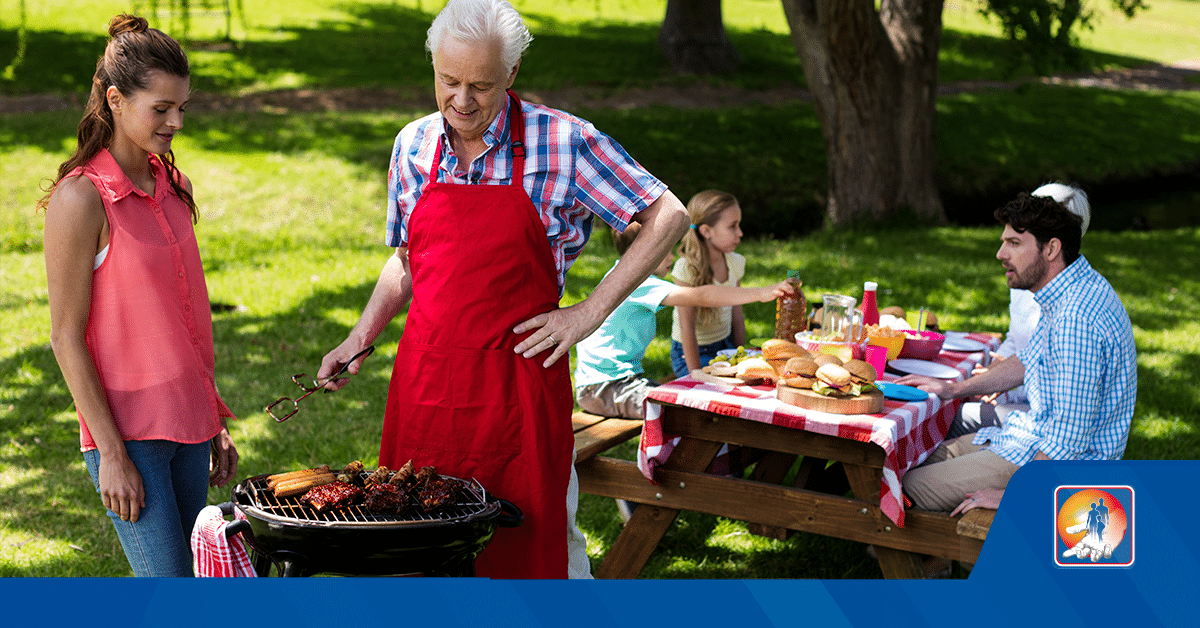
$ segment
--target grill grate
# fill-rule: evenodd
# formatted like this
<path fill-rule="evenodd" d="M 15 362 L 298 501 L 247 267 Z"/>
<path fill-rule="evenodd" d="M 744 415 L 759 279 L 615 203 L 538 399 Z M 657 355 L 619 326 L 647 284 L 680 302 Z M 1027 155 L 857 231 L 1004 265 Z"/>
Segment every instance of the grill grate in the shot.
<path fill-rule="evenodd" d="M 267 518 L 286 523 L 311 523 L 335 526 L 387 526 L 450 523 L 469 520 L 500 506 L 488 500 L 486 492 L 480 483 L 473 478 L 468 481 L 448 476 L 440 477 L 458 482 L 463 488 L 456 503 L 445 507 L 433 515 L 413 508 L 404 516 L 388 515 L 371 512 L 360 504 L 325 512 L 318 512 L 305 507 L 300 502 L 301 494 L 278 499 L 267 486 L 267 476 L 263 475 L 243 482 L 235 490 L 235 497 L 239 505 L 256 509 Z M 363 472 L 360 476 L 365 479 L 371 473 Z"/>

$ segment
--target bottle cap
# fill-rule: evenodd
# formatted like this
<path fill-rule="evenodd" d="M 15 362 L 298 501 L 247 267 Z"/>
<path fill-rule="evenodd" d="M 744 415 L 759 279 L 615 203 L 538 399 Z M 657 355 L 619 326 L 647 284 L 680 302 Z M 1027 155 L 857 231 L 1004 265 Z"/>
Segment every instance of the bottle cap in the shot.
<path fill-rule="evenodd" d="M 864 291 L 877 291 L 877 282 L 864 282 Z"/>

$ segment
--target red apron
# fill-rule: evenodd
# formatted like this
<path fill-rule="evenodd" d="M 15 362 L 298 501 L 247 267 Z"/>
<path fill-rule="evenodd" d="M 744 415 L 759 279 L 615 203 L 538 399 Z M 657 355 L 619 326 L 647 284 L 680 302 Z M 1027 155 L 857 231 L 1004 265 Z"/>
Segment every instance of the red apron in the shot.
<path fill-rule="evenodd" d="M 522 338 L 511 331 L 520 322 L 558 307 L 559 291 L 557 272 L 544 226 L 521 182 L 524 169 L 524 123 L 519 100 L 512 94 L 509 108 L 514 154 L 511 185 L 468 185 L 436 182 L 442 147 L 436 149 L 430 179 L 409 219 L 409 258 L 413 295 L 390 384 L 380 451 L 380 464 L 395 469 L 411 459 L 416 467 L 435 465 L 445 475 L 478 479 L 487 490 L 516 504 L 524 514 L 524 523 L 516 528 L 500 528 L 476 562 L 477 575 L 502 578 L 565 578 L 567 574 L 566 498 L 573 444 L 570 416 L 573 404 L 567 359 L 546 370 L 542 365 L 547 353 L 528 360 L 513 351 Z"/>

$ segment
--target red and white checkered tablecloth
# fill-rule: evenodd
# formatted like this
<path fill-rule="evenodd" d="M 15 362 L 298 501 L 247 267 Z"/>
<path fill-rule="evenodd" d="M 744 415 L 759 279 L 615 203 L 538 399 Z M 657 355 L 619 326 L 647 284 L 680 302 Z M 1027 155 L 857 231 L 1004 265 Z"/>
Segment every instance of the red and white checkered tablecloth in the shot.
<path fill-rule="evenodd" d="M 663 431 L 661 419 L 662 407 L 651 400 L 694 408 L 718 414 L 878 444 L 886 454 L 880 493 L 881 509 L 897 525 L 903 528 L 905 511 L 900 479 L 907 470 L 921 463 L 943 439 L 955 415 L 958 403 L 946 403 L 932 394 L 925 401 L 907 402 L 886 400 L 882 413 L 870 415 L 840 415 L 805 409 L 780 402 L 771 386 L 737 386 L 705 382 L 687 376 L 650 390 L 647 401 L 645 421 L 638 453 L 638 465 L 644 475 L 653 482 L 655 468 L 667 460 L 681 438 Z M 956 368 L 963 379 L 982 359 L 982 352 L 970 353 L 944 351 L 933 361 Z M 999 341 L 990 335 L 972 333 L 965 337 L 984 343 L 992 350 L 999 347 Z M 884 381 L 894 380 L 898 377 L 887 372 L 880 377 Z"/>

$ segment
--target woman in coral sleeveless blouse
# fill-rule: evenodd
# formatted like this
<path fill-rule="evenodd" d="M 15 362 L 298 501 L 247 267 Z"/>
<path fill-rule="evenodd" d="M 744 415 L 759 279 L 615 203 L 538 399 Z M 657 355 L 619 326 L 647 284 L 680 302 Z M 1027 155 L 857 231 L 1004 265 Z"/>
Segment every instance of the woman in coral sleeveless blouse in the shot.
<path fill-rule="evenodd" d="M 171 139 L 180 128 L 190 86 L 187 60 L 177 43 L 136 16 L 120 15 L 111 20 L 111 39 L 97 67 L 75 154 L 60 166 L 52 191 L 41 203 L 46 209 L 45 250 L 54 352 L 76 406 L 85 461 L 136 576 L 191 576 L 192 562 L 189 538 L 194 521 L 206 502 L 208 485 L 224 485 L 236 475 L 237 453 L 224 423 L 233 416 L 216 391 L 210 306 L 192 222 L 196 214 L 189 181 L 174 167 Z"/>

